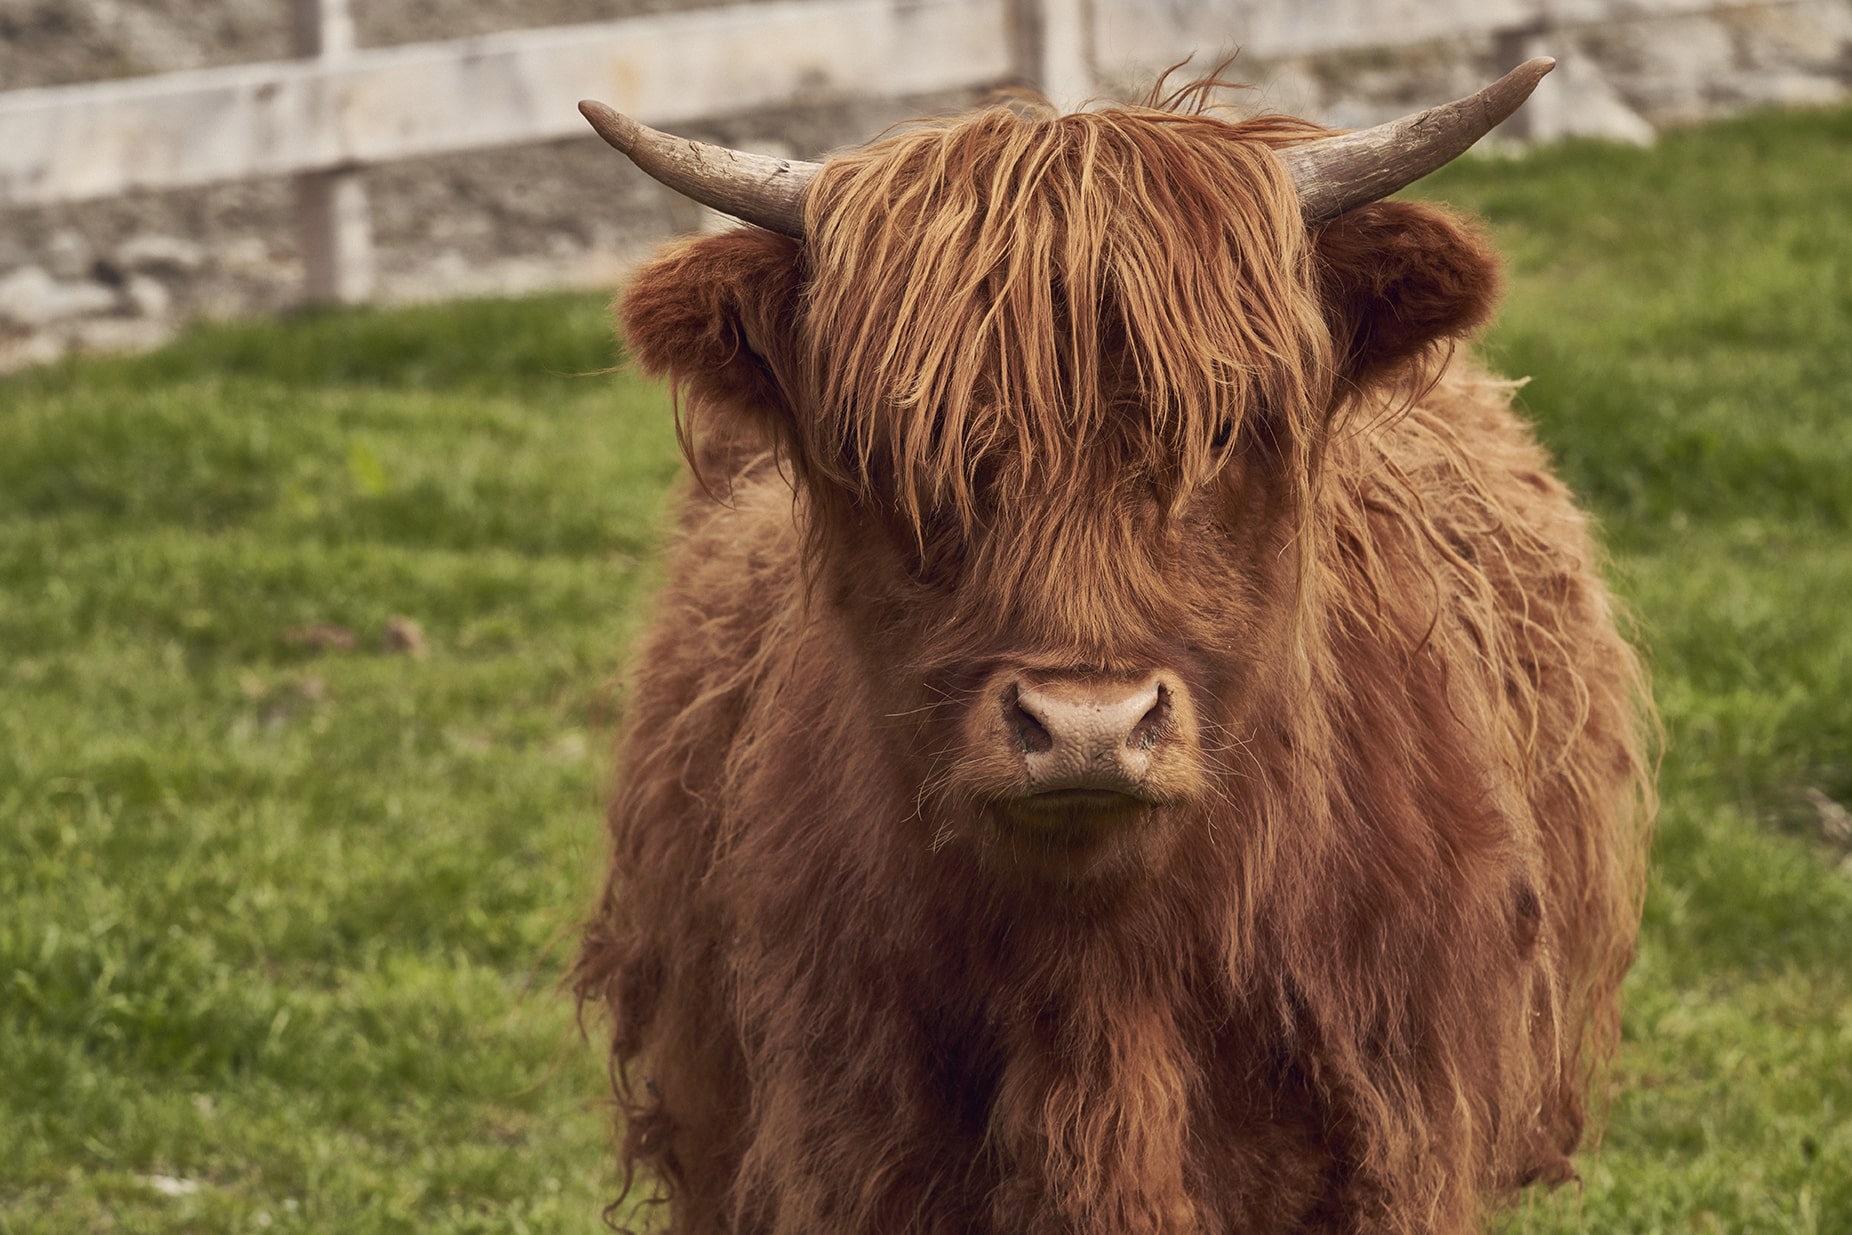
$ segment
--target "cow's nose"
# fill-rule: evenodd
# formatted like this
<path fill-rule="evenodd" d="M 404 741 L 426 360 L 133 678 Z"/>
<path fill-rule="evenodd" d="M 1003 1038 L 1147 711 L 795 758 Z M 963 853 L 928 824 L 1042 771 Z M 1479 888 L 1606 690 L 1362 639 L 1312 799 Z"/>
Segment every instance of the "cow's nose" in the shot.
<path fill-rule="evenodd" d="M 1172 709 L 1171 688 L 1157 673 L 1133 680 L 1075 677 L 1013 684 L 1004 694 L 1006 721 L 1017 742 L 1032 794 L 1071 790 L 1105 790 L 1136 795 L 1149 770 L 1154 756 L 1169 734 Z"/>

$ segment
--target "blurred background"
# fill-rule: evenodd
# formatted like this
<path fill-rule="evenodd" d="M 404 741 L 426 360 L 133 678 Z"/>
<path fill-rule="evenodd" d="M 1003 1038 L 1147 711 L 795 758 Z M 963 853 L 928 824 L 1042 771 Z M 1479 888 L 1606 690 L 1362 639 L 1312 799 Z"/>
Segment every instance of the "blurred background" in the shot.
<path fill-rule="evenodd" d="M 1852 6 L 1842 0 L 932 0 L 787 0 L 734 7 L 652 0 L 0 0 L 0 369 L 83 350 L 147 347 L 197 314 L 225 317 L 324 299 L 400 301 L 458 294 L 607 285 L 663 234 L 702 225 L 699 211 L 632 173 L 585 135 L 573 101 L 599 97 L 651 123 L 768 152 L 813 157 L 914 115 L 968 105 L 1002 84 L 1034 84 L 1070 105 L 1092 96 L 1137 97 L 1164 67 L 1193 54 L 1197 70 L 1239 51 L 1231 76 L 1257 85 L 1252 103 L 1351 128 L 1469 91 L 1530 54 L 1554 54 L 1562 65 L 1501 136 L 1506 142 L 1585 135 L 1643 144 L 1657 132 L 1760 104 L 1820 103 L 1841 96 L 1852 79 Z"/>

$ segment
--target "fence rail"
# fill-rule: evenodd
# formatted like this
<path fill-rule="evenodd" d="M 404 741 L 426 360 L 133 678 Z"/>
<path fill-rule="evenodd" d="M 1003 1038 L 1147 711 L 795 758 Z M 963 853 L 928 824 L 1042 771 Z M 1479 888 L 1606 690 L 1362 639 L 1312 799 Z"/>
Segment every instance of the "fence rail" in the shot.
<path fill-rule="evenodd" d="M 1099 69 L 1129 67 L 1147 73 L 1194 51 L 1205 57 L 1238 49 L 1246 56 L 1264 59 L 1409 45 L 1449 38 L 1493 36 L 1635 20 L 1688 16 L 1734 7 L 1773 8 L 1793 0 L 1748 4 L 1741 0 L 1112 0 L 1097 5 L 1093 37 Z"/>
<path fill-rule="evenodd" d="M 207 184 L 232 179 L 338 169 L 466 149 L 551 139 L 586 132 L 574 104 L 594 96 L 651 122 L 680 122 L 798 100 L 925 92 L 1003 80 L 1013 68 L 1005 11 L 995 0 L 935 0 L 903 5 L 887 0 L 783 0 L 777 3 L 708 10 L 160 75 L 137 79 L 0 94 L 0 204 L 36 204 Z"/>

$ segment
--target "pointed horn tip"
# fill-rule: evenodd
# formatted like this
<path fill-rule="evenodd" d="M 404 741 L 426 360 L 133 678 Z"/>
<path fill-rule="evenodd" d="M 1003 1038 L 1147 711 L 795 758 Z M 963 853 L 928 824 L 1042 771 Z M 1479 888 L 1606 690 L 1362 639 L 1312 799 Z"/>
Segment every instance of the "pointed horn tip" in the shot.
<path fill-rule="evenodd" d="M 1528 100 L 1543 78 L 1555 68 L 1557 63 L 1554 57 L 1540 56 L 1528 60 L 1517 66 L 1480 93 L 1479 97 L 1487 101 L 1495 118 L 1492 123 L 1496 124 L 1511 115 Z"/>
<path fill-rule="evenodd" d="M 631 152 L 641 128 L 637 122 L 601 102 L 589 99 L 578 102 L 578 109 L 602 139 L 614 148 L 627 155 Z"/>

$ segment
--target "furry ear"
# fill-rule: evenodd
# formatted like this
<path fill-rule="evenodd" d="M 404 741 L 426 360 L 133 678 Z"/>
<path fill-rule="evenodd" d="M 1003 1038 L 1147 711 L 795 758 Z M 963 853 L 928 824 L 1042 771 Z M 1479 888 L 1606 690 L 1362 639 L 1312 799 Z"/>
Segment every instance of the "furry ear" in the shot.
<path fill-rule="evenodd" d="M 1346 212 L 1319 228 L 1313 238 L 1318 284 L 1336 348 L 1341 377 L 1354 386 L 1363 386 L 1419 356 L 1431 343 L 1468 336 L 1488 321 L 1501 289 L 1501 272 L 1490 243 L 1466 223 L 1434 207 L 1404 202 L 1378 202 Z"/>
<path fill-rule="evenodd" d="M 790 385 L 796 321 L 802 282 L 798 242 L 757 229 L 742 228 L 725 233 L 683 241 L 670 246 L 638 273 L 620 301 L 619 316 L 631 352 L 645 373 L 672 381 L 700 405 L 746 411 L 790 422 L 793 402 Z"/>

